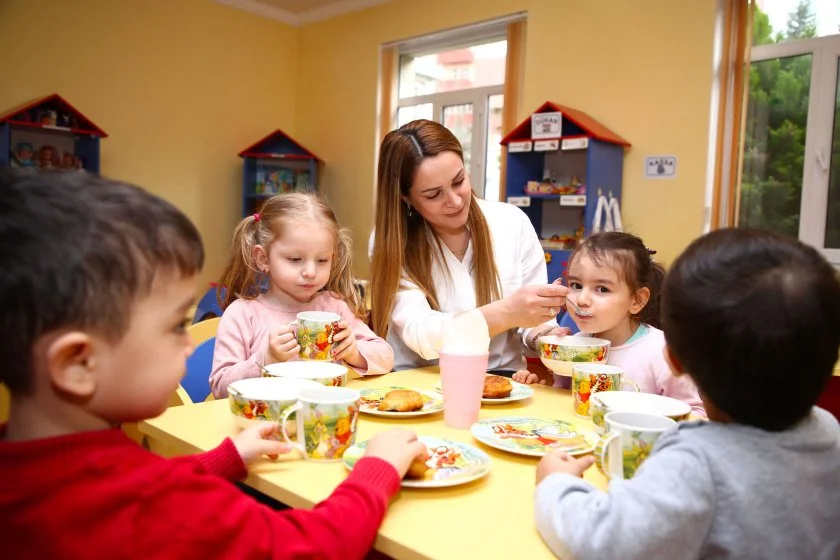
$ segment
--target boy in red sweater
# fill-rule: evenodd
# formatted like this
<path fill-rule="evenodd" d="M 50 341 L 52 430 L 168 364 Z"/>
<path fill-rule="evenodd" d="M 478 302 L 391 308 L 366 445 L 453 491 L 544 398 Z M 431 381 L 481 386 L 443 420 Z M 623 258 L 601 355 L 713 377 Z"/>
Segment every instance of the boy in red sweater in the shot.
<path fill-rule="evenodd" d="M 310 511 L 275 511 L 246 496 L 230 482 L 246 476 L 246 463 L 285 451 L 283 444 L 266 438 L 275 429 L 270 424 L 244 431 L 206 454 L 169 460 L 153 455 L 127 438 L 116 426 L 160 415 L 182 376 L 191 349 L 183 319 L 192 302 L 204 256 L 200 236 L 191 222 L 172 205 L 138 188 L 80 173 L 27 173 L 6 171 L 0 176 L 0 379 L 12 393 L 10 418 L 0 443 L 0 549 L 5 558 L 59 558 L 63 559 L 166 558 L 363 558 L 373 543 L 387 507 L 411 461 L 426 449 L 409 430 L 391 430 L 371 439 L 365 456 L 332 495 Z"/>

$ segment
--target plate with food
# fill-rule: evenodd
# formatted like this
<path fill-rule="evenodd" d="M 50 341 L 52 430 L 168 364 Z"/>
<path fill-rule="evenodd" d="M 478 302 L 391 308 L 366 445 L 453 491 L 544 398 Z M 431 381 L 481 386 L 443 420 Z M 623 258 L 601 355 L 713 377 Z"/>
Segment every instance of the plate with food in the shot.
<path fill-rule="evenodd" d="M 522 400 L 531 397 L 534 392 L 532 388 L 525 384 L 514 381 L 504 376 L 488 374 L 485 378 L 482 400 L 482 404 L 503 404 Z M 438 392 L 442 392 L 441 384 L 439 382 L 434 389 Z"/>
<path fill-rule="evenodd" d="M 411 465 L 402 482 L 402 487 L 419 488 L 435 488 L 459 485 L 474 481 L 486 475 L 491 469 L 491 459 L 485 452 L 472 445 L 430 436 L 419 436 L 419 440 L 426 445 L 427 451 L 425 456 L 418 457 Z M 362 457 L 367 441 L 353 445 L 343 454 L 343 462 L 348 469 L 352 470 L 358 460 Z"/>
<path fill-rule="evenodd" d="M 360 391 L 361 399 L 360 412 L 387 417 L 411 417 L 432 414 L 442 411 L 443 406 L 442 396 L 432 391 L 422 390 L 399 386 L 388 386 L 363 389 Z"/>
<path fill-rule="evenodd" d="M 579 455 L 591 452 L 595 449 L 598 439 L 595 433 L 579 428 L 575 423 L 563 420 L 555 420 L 526 417 L 498 417 L 479 421 L 471 426 L 471 433 L 477 440 L 489 446 L 502 450 L 523 455 L 542 456 L 553 450 L 562 450 L 572 455 Z"/>

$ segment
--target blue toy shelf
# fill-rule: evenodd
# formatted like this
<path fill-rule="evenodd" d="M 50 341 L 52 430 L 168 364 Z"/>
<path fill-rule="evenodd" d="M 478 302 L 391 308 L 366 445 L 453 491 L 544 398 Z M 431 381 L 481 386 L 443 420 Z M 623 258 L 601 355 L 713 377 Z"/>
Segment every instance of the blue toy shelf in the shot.
<path fill-rule="evenodd" d="M 53 94 L 26 103 L 0 115 L 0 167 L 12 166 L 25 168 L 71 170 L 80 169 L 99 174 L 100 166 L 100 139 L 108 136 L 105 132 L 58 94 Z M 28 153 L 28 157 L 20 156 Z"/>
<path fill-rule="evenodd" d="M 258 212 L 264 200 L 279 193 L 298 191 L 316 191 L 318 184 L 318 168 L 322 160 L 280 129 L 277 129 L 238 154 L 243 160 L 242 210 L 243 216 Z"/>
<path fill-rule="evenodd" d="M 565 275 L 569 255 L 578 241 L 591 232 L 599 193 L 621 202 L 624 149 L 631 146 L 628 142 L 582 111 L 547 101 L 502 139 L 501 144 L 507 147 L 506 168 L 506 191 L 507 201 L 520 207 L 528 216 L 541 240 L 545 254 L 550 282 Z M 554 123 L 548 132 L 537 133 L 532 130 L 533 115 L 543 115 L 543 122 Z"/>

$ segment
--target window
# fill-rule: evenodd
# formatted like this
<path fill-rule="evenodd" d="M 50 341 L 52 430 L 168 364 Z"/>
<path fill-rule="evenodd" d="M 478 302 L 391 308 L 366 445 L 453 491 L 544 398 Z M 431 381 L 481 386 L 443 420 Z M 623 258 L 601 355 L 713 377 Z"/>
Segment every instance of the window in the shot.
<path fill-rule="evenodd" d="M 739 226 L 764 228 L 797 238 L 822 250 L 834 264 L 840 264 L 840 72 L 840 4 L 820 0 L 802 0 L 766 0 L 757 2 L 754 20 L 741 187 L 738 217 Z"/>
<path fill-rule="evenodd" d="M 500 26 L 495 33 L 496 37 L 486 37 L 465 46 L 448 46 L 435 48 L 427 45 L 419 52 L 401 52 L 399 63 L 399 98 L 397 104 L 397 127 L 418 118 L 424 118 L 440 122 L 454 133 L 463 146 L 465 163 L 475 192 L 480 197 L 499 200 L 502 110 L 504 105 L 504 86 L 507 43 L 505 38 L 505 26 Z"/>

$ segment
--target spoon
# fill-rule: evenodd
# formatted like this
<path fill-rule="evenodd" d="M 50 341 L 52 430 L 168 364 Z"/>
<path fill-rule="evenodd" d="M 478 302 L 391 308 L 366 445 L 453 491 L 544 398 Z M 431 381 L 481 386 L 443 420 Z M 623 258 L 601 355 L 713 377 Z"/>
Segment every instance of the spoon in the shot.
<path fill-rule="evenodd" d="M 572 301 L 567 298 L 566 303 L 570 305 L 573 309 L 576 314 L 582 317 L 591 317 L 592 313 L 584 310 L 579 307 L 576 303 Z"/>

